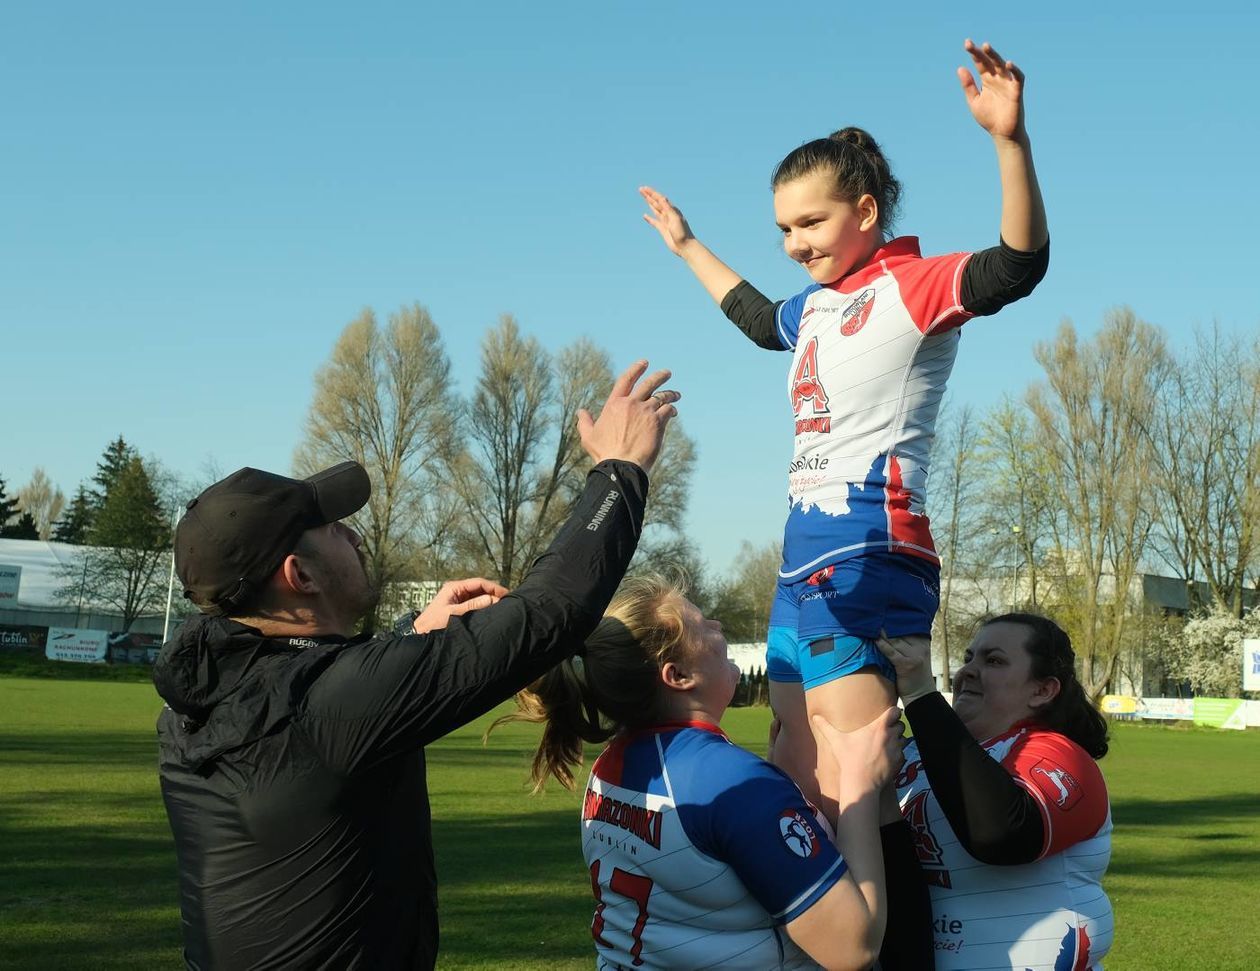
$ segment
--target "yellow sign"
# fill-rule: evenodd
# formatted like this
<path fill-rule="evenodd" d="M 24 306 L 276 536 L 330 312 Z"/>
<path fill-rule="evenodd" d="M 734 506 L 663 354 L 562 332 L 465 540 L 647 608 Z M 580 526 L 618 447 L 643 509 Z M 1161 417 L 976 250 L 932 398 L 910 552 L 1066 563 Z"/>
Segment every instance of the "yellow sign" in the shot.
<path fill-rule="evenodd" d="M 1104 695 L 1101 700 L 1101 710 L 1107 714 L 1134 714 L 1137 710 L 1137 699 L 1129 696 L 1117 695 Z"/>

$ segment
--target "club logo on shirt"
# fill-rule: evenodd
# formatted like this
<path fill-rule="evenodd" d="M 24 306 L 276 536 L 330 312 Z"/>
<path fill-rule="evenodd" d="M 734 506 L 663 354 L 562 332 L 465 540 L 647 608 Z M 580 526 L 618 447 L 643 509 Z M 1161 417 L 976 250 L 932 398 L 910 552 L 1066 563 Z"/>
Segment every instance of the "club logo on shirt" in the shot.
<path fill-rule="evenodd" d="M 816 856 L 820 846 L 819 837 L 815 828 L 798 810 L 788 809 L 783 812 L 779 819 L 779 828 L 784 844 L 795 856 L 806 859 Z"/>
<path fill-rule="evenodd" d="M 862 329 L 869 317 L 872 309 L 875 296 L 875 288 L 869 288 L 859 293 L 841 315 L 841 326 L 840 331 L 843 336 L 852 336 Z"/>
<path fill-rule="evenodd" d="M 1068 771 L 1047 759 L 1040 759 L 1031 770 L 1032 779 L 1042 793 L 1062 810 L 1070 810 L 1081 798 L 1083 794 L 1080 785 Z"/>
<path fill-rule="evenodd" d="M 793 411 L 797 417 L 796 428 L 797 435 L 803 431 L 830 432 L 829 398 L 818 374 L 817 351 L 818 338 L 812 338 L 801 351 L 793 376 L 791 387 L 791 400 Z M 801 413 L 812 413 L 812 417 Z"/>

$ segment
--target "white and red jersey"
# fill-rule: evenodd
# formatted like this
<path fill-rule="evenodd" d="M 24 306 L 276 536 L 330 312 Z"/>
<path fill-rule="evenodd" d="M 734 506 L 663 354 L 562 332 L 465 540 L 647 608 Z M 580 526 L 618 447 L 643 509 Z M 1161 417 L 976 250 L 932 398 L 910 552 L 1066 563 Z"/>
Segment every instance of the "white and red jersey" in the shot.
<path fill-rule="evenodd" d="M 1061 734 L 1031 725 L 1022 725 L 983 743 L 985 749 L 1031 794 L 1042 812 L 1046 840 L 1039 858 L 1028 864 L 993 865 L 980 862 L 964 850 L 937 802 L 913 741 L 906 747 L 906 762 L 897 780 L 901 809 L 912 829 L 919 860 L 932 891 L 937 970 L 1013 969 L 1017 971 L 1084 971 L 1098 967 L 1111 945 L 1114 928 L 1111 904 L 1100 884 L 1110 858 L 1111 817 L 1105 782 L 1095 761 L 1081 748 Z"/>
<path fill-rule="evenodd" d="M 789 938 L 783 926 L 813 906 L 844 874 L 848 867 L 795 784 L 776 767 L 731 743 L 717 726 L 692 721 L 617 736 L 595 763 L 587 784 L 582 813 L 582 846 L 597 904 L 592 924 L 600 969 L 814 969 L 819 966 Z"/>
<path fill-rule="evenodd" d="M 956 354 L 960 325 L 972 316 L 961 307 L 961 283 L 969 252 L 922 259 L 916 237 L 899 237 L 881 247 L 864 267 L 829 286 L 815 284 L 777 306 L 776 325 L 780 342 L 794 353 L 787 389 L 795 418 L 795 452 L 789 471 L 789 515 L 785 531 L 783 577 L 790 580 L 873 549 L 907 553 L 938 563 L 924 506 L 930 447 L 940 403 Z"/>

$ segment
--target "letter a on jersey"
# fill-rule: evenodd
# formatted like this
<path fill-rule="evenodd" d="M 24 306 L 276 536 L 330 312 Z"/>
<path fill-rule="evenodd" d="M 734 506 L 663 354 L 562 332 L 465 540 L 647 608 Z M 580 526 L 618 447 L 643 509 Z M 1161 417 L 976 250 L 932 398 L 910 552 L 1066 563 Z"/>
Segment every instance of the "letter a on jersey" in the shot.
<path fill-rule="evenodd" d="M 792 383 L 792 405 L 795 416 L 800 417 L 804 406 L 808 402 L 814 415 L 824 415 L 829 414 L 827 395 L 818 375 L 817 352 L 817 338 L 812 338 L 802 351 Z"/>

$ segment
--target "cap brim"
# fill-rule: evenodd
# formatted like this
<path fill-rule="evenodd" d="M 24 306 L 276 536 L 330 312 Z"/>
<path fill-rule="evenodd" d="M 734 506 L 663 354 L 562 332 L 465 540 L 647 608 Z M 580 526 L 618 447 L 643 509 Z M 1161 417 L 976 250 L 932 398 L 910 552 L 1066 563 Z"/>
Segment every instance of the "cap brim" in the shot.
<path fill-rule="evenodd" d="M 303 480 L 313 487 L 318 512 L 322 523 L 331 523 L 350 517 L 367 503 L 371 494 L 371 481 L 366 471 L 358 462 L 348 461 L 324 470 Z"/>

